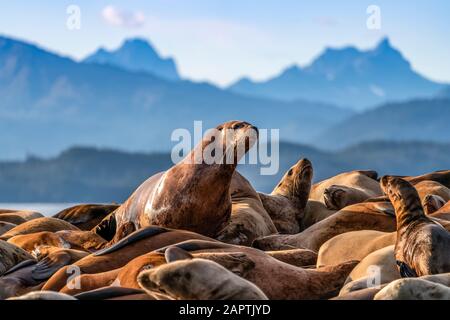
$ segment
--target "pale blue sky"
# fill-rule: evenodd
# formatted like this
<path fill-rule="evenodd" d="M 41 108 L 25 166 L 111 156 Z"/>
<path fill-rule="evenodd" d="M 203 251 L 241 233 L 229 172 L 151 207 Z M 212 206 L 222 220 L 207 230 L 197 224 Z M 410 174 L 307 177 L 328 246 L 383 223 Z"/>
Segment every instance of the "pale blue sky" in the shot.
<path fill-rule="evenodd" d="M 198 80 L 207 80 L 224 86 L 244 75 L 259 80 L 271 77 L 293 63 L 305 66 L 327 46 L 338 47 L 351 44 L 361 48 L 371 48 L 386 34 L 395 47 L 399 48 L 410 61 L 415 69 L 431 79 L 450 82 L 450 0 L 415 1 L 399 0 L 347 0 L 343 1 L 323 0 L 315 1 L 281 0 L 133 0 L 128 1 L 78 0 L 44 0 L 32 3 L 23 0 L 3 1 L 0 7 L 0 33 L 38 43 L 45 48 L 79 59 L 101 46 L 111 49 L 116 47 L 127 37 L 137 36 L 149 38 L 162 55 L 175 57 L 183 77 Z M 128 12 L 128 16 L 136 15 L 140 21 L 133 26 L 110 25 L 101 14 L 106 6 L 113 6 L 116 12 Z M 69 31 L 66 27 L 66 7 L 71 4 L 79 5 L 81 12 L 81 31 Z M 366 8 L 373 3 L 381 8 L 382 28 L 378 31 L 368 30 L 366 26 Z"/>

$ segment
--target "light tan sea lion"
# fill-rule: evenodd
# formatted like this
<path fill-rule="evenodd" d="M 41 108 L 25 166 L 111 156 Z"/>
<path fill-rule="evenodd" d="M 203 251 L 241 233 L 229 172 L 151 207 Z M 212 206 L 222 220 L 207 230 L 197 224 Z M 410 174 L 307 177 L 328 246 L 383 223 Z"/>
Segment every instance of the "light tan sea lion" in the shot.
<path fill-rule="evenodd" d="M 14 236 L 34 233 L 44 231 L 54 232 L 64 230 L 79 230 L 78 228 L 67 222 L 63 220 L 47 217 L 43 217 L 45 218 L 40 218 L 31 220 L 24 223 L 10 230 L 2 235 L 0 239 L 6 240 Z"/>
<path fill-rule="evenodd" d="M 414 176 L 398 177 L 409 182 L 414 185 L 415 185 L 423 181 L 435 181 L 447 187 L 448 188 L 450 188 L 450 170 L 441 170 L 443 171 L 438 171 L 417 176 Z"/>
<path fill-rule="evenodd" d="M 309 199 L 306 205 L 305 211 L 302 219 L 300 223 L 300 232 L 319 222 L 338 212 L 337 210 L 331 210 L 326 207 L 325 204 L 319 201 Z"/>
<path fill-rule="evenodd" d="M 374 300 L 450 300 L 450 288 L 441 284 L 428 281 L 418 278 L 408 278 L 406 279 L 400 279 L 392 282 L 375 295 Z"/>
<path fill-rule="evenodd" d="M 368 202 L 353 205 L 345 208 L 325 219 L 313 225 L 307 229 L 295 235 L 274 235 L 258 239 L 253 242 L 254 247 L 264 250 L 277 250 L 289 248 L 306 248 L 318 252 L 322 244 L 336 235 L 351 231 L 364 230 L 373 230 L 387 232 L 395 231 L 395 220 L 392 205 L 388 202 Z"/>
<path fill-rule="evenodd" d="M 190 300 L 268 300 L 267 296 L 254 284 L 244 279 L 229 271 L 220 265 L 212 261 L 195 258 L 169 263 L 143 272 L 138 276 L 138 281 L 142 288 L 151 293 L 155 291 L 167 294 L 177 299 Z"/>
<path fill-rule="evenodd" d="M 112 246 L 98 251 L 76 262 L 74 266 L 79 267 L 82 274 L 88 274 L 99 273 L 121 268 L 134 258 L 149 252 L 174 243 L 191 239 L 200 239 L 214 241 L 214 240 L 205 236 L 188 231 L 168 229 L 160 227 L 153 226 L 144 228 L 133 233 Z M 66 284 L 68 278 L 72 275 L 67 273 L 67 268 L 63 267 L 48 280 L 44 287 L 45 290 L 60 291 Z"/>
<path fill-rule="evenodd" d="M 266 211 L 257 193 L 246 179 L 235 170 L 230 188 L 232 203 L 232 210 L 230 220 L 218 234 L 216 239 L 227 243 L 250 246 L 254 239 L 276 233 L 277 231 L 269 215 Z"/>
<path fill-rule="evenodd" d="M 300 225 L 303 218 L 311 187 L 313 172 L 313 168 L 311 162 L 307 159 L 301 159 L 287 171 L 281 180 L 270 194 L 259 193 L 262 202 L 279 232 L 285 234 L 294 234 L 300 232 Z"/>
<path fill-rule="evenodd" d="M 385 192 L 389 197 L 395 208 L 397 223 L 397 239 L 395 249 L 395 255 L 402 277 L 409 277 L 450 272 L 450 233 L 440 224 L 431 219 L 425 215 L 422 207 L 418 193 L 414 187 L 408 182 L 400 178 L 386 176 L 381 179 L 381 184 Z"/>
<path fill-rule="evenodd" d="M 0 236 L 10 230 L 17 226 L 16 224 L 10 223 L 8 222 L 4 222 L 0 221 Z"/>
<path fill-rule="evenodd" d="M 313 185 L 310 195 L 310 199 L 323 202 L 330 210 L 338 210 L 343 208 L 346 206 L 362 202 L 367 199 L 383 195 L 377 180 L 377 173 L 374 171 L 352 171 L 343 173 L 320 182 Z"/>
<path fill-rule="evenodd" d="M 110 205 L 92 204 L 81 204 L 83 205 L 78 205 L 65 209 L 58 213 L 52 217 L 64 220 L 76 226 L 81 230 L 86 231 L 90 230 L 96 226 L 107 216 L 112 212 L 116 210 L 120 206 L 114 204 Z"/>
<path fill-rule="evenodd" d="M 114 213 L 118 228 L 125 222 L 132 222 L 136 225 L 136 229 L 151 225 L 187 230 L 213 237 L 223 228 L 230 218 L 231 210 L 230 184 L 238 162 L 257 140 L 257 128 L 248 123 L 240 121 L 231 121 L 217 127 L 218 136 L 207 134 L 201 142 L 180 162 L 165 172 L 159 173 L 151 177 L 140 186 Z M 209 155 L 214 154 L 216 161 L 203 156 L 204 154 Z M 221 154 L 218 150 L 222 150 Z"/>
<path fill-rule="evenodd" d="M 21 248 L 0 239 L 0 276 L 19 263 L 26 260 L 30 260 L 34 259 L 31 254 L 30 254 Z"/>
<path fill-rule="evenodd" d="M 18 297 L 10 298 L 7 300 L 77 300 L 77 299 L 69 295 L 68 295 L 61 293 L 50 291 L 34 291 Z"/>
<path fill-rule="evenodd" d="M 335 236 L 324 243 L 320 248 L 318 255 L 317 266 L 331 265 L 353 260 L 358 260 L 360 261 L 373 252 L 388 246 L 395 244 L 396 238 L 396 233 L 394 232 L 389 233 L 372 230 L 361 230 L 348 232 Z"/>
<path fill-rule="evenodd" d="M 339 296 L 355 291 L 377 286 L 388 283 L 392 281 L 400 278 L 400 274 L 396 266 L 394 254 L 394 246 L 392 245 L 373 252 L 363 259 L 352 271 L 346 280 L 344 285 L 340 292 Z"/>
<path fill-rule="evenodd" d="M 17 216 L 19 216 L 27 221 L 29 221 L 35 219 L 45 217 L 40 213 L 35 211 L 29 210 L 14 210 L 4 209 L 0 209 L 0 215 L 5 214 L 13 214 Z"/>
<path fill-rule="evenodd" d="M 416 189 L 418 193 L 421 200 L 422 200 L 422 202 L 426 195 L 432 194 L 441 197 L 446 202 L 450 200 L 450 189 L 438 182 L 429 180 L 425 180 L 417 183 L 414 186 Z"/>

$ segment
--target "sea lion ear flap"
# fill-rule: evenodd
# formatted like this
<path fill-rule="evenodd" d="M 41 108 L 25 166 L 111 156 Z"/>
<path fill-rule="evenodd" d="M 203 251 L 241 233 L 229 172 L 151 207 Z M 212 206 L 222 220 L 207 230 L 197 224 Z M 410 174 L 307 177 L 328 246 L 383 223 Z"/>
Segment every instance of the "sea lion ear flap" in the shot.
<path fill-rule="evenodd" d="M 189 260 L 194 258 L 190 253 L 184 250 L 177 247 L 172 246 L 172 247 L 167 248 L 165 252 L 165 258 L 167 262 L 168 263 L 180 260 Z"/>

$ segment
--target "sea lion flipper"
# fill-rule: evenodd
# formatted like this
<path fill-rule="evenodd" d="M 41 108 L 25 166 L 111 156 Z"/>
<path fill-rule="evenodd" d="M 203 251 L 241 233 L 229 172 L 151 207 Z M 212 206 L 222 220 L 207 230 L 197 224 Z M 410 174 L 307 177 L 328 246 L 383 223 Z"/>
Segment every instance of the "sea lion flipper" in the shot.
<path fill-rule="evenodd" d="M 56 272 L 61 268 L 71 263 L 71 256 L 67 253 L 62 250 L 57 252 L 51 253 L 46 257 L 37 263 L 32 273 L 32 278 L 35 280 L 45 280 L 49 278 Z"/>
<path fill-rule="evenodd" d="M 145 239 L 171 230 L 166 228 L 155 226 L 150 226 L 145 228 L 138 230 L 127 236 L 121 240 L 111 246 L 93 253 L 94 256 L 99 256 L 111 253 L 116 251 L 128 245 L 143 239 Z"/>
<path fill-rule="evenodd" d="M 399 271 L 402 278 L 418 277 L 415 271 L 408 265 L 405 262 L 399 261 L 397 259 L 396 263 L 399 267 Z"/>
<path fill-rule="evenodd" d="M 180 260 L 191 259 L 193 259 L 193 256 L 188 252 L 182 249 L 175 246 L 170 246 L 165 252 L 165 258 L 167 262 L 168 263 Z"/>
<path fill-rule="evenodd" d="M 156 252 L 165 253 L 166 250 L 171 247 L 176 247 L 182 249 L 186 251 L 193 251 L 209 249 L 210 249 L 230 248 L 234 246 L 228 244 L 217 241 L 199 240 L 187 240 L 185 241 L 184 241 L 155 250 Z"/>

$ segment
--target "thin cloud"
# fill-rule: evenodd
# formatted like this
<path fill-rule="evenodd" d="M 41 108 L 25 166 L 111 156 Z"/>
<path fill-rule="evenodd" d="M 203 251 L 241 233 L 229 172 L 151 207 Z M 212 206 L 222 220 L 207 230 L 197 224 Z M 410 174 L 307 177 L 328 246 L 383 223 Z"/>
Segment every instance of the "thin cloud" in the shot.
<path fill-rule="evenodd" d="M 111 5 L 107 5 L 101 12 L 103 18 L 105 22 L 113 26 L 125 27 L 130 28 L 138 28 L 143 26 L 146 19 L 144 13 L 140 11 L 133 12 L 121 9 Z"/>

